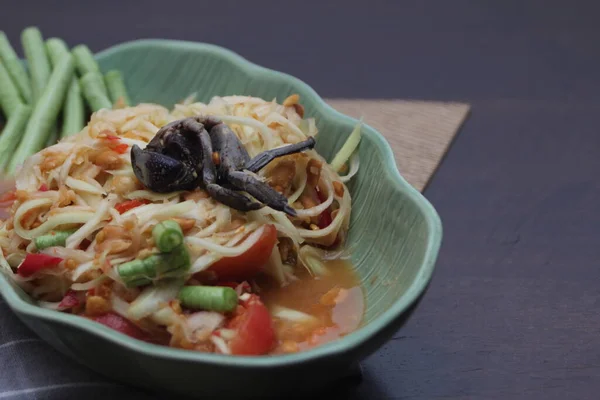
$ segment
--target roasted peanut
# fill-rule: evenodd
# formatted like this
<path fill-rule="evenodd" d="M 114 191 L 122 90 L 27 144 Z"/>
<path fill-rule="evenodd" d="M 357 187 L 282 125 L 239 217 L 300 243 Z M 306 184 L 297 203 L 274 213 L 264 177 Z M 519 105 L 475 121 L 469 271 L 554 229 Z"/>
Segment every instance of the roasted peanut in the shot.
<path fill-rule="evenodd" d="M 67 153 L 63 153 L 47 152 L 44 158 L 40 165 L 40 171 L 45 172 L 52 170 L 63 164 L 67 157 Z"/>
<path fill-rule="evenodd" d="M 279 192 L 285 194 L 291 186 L 293 180 L 295 176 L 296 169 L 295 164 L 293 160 L 282 160 L 271 170 L 271 174 L 269 178 L 269 185 Z"/>
<path fill-rule="evenodd" d="M 183 232 L 189 231 L 191 229 L 195 226 L 196 220 L 192 219 L 184 218 L 173 218 L 173 220 L 179 224 Z"/>
<path fill-rule="evenodd" d="M 289 96 L 282 102 L 283 106 L 288 107 L 293 106 L 293 105 L 298 103 L 300 99 L 300 96 L 297 94 L 293 94 Z"/>
<path fill-rule="evenodd" d="M 104 314 L 111 310 L 110 304 L 104 297 L 93 295 L 95 296 L 88 296 L 86 302 L 86 307 L 85 311 L 86 315 L 91 316 L 95 316 Z"/>
<path fill-rule="evenodd" d="M 285 353 L 295 353 L 299 351 L 299 347 L 297 342 L 290 340 L 284 340 L 281 344 L 281 351 Z"/>
<path fill-rule="evenodd" d="M 123 195 L 124 194 L 129 193 L 136 190 L 140 187 L 140 182 L 136 179 L 132 177 L 128 176 L 114 176 L 111 183 L 113 189 L 115 193 Z"/>
<path fill-rule="evenodd" d="M 338 197 L 342 197 L 344 193 L 344 187 L 342 183 L 338 181 L 334 181 L 333 184 L 334 189 L 335 193 Z"/>
<path fill-rule="evenodd" d="M 299 104 L 294 104 L 293 106 L 296 112 L 300 117 L 301 118 L 305 117 L 304 116 L 305 111 L 304 106 L 298 103 Z"/>
<path fill-rule="evenodd" d="M 99 166 L 100 166 L 106 170 L 115 169 L 121 166 L 123 162 L 119 156 L 115 151 L 107 149 L 100 152 L 95 158 L 94 163 Z"/>
<path fill-rule="evenodd" d="M 307 186 L 316 187 L 318 184 L 322 167 L 322 162 L 316 159 L 312 159 L 308 161 L 306 172 L 307 170 Z"/>
<path fill-rule="evenodd" d="M 217 152 L 213 152 L 212 155 L 212 160 L 215 166 L 221 165 L 220 164 L 221 160 L 220 159 L 220 154 Z"/>

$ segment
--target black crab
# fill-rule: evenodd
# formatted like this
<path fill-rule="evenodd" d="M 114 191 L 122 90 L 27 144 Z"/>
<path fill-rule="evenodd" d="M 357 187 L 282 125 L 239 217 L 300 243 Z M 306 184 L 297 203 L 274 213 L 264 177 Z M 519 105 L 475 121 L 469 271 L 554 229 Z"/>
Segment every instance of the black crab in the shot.
<path fill-rule="evenodd" d="M 311 137 L 304 141 L 265 151 L 252 158 L 232 130 L 220 120 L 213 117 L 197 116 L 174 121 L 162 127 L 143 150 L 135 144 L 131 150 L 132 167 L 136 176 L 149 190 L 160 193 L 165 193 L 182 190 L 192 190 L 198 187 L 204 188 L 212 198 L 230 207 L 240 211 L 256 210 L 266 205 L 276 210 L 282 211 L 291 216 L 296 216 L 295 210 L 288 205 L 287 198 L 259 179 L 255 174 L 275 158 L 312 149 L 316 141 Z M 254 197 L 256 201 L 240 192 L 245 192 Z"/>

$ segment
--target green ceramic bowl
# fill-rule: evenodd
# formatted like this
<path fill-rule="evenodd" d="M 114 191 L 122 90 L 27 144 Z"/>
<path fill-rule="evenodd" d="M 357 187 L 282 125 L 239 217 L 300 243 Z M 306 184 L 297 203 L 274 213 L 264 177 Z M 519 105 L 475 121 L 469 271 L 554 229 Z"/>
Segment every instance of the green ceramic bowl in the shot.
<path fill-rule="evenodd" d="M 187 351 L 157 346 L 132 339 L 86 319 L 37 307 L 25 293 L 0 274 L 0 290 L 9 305 L 24 323 L 55 348 L 97 371 L 122 382 L 161 391 L 165 390 L 197 397 L 275 395 L 317 388 L 346 374 L 348 369 L 384 344 L 401 326 L 418 302 L 431 279 L 442 236 L 441 222 L 432 205 L 403 179 L 397 169 L 391 149 L 382 135 L 366 125 L 360 148 L 361 170 L 349 185 L 353 201 L 349 244 L 353 249 L 352 260 L 362 280 L 367 304 L 363 327 L 335 342 L 299 354 L 264 357 L 236 357 Z M 308 85 L 293 77 L 257 66 L 229 51 L 212 45 L 164 40 L 143 40 L 119 45 L 99 53 L 97 58 L 103 69 L 117 68 L 123 72 L 133 102 L 157 102 L 169 107 L 196 90 L 200 101 L 207 101 L 214 95 L 249 95 L 281 101 L 292 93 L 299 93 L 308 116 L 316 118 L 319 131 L 317 150 L 329 160 L 351 131 L 357 121 L 333 110 Z"/>

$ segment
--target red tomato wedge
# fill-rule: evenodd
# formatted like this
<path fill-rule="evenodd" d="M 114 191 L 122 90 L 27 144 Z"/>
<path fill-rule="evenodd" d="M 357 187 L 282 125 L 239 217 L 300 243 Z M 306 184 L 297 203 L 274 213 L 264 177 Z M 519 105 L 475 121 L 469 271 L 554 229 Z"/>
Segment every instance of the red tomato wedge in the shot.
<path fill-rule="evenodd" d="M 214 263 L 208 270 L 216 273 L 219 280 L 228 281 L 228 280 L 237 281 L 242 281 L 256 275 L 267 262 L 277 241 L 277 229 L 272 225 L 265 225 L 263 233 L 256 243 L 244 253 L 234 257 L 225 257 Z"/>
<path fill-rule="evenodd" d="M 271 316 L 267 308 L 261 301 L 257 295 L 251 295 L 250 299 L 241 307 L 244 310 L 231 320 L 227 327 L 236 331 L 236 336 L 230 341 L 229 346 L 232 354 L 241 355 L 262 355 L 267 353 L 275 346 L 275 333 Z"/>
<path fill-rule="evenodd" d="M 134 338 L 142 340 L 147 340 L 147 335 L 136 325 L 127 319 L 113 312 L 110 312 L 99 316 L 93 317 L 91 319 L 108 327 L 119 332 Z"/>
<path fill-rule="evenodd" d="M 17 273 L 21 276 L 28 277 L 41 270 L 54 267 L 58 265 L 64 259 L 57 257 L 55 257 L 44 254 L 34 254 L 28 253 L 24 261 L 18 266 Z"/>
<path fill-rule="evenodd" d="M 122 214 L 132 209 L 140 206 L 145 204 L 149 204 L 151 202 L 149 201 L 144 199 L 142 200 L 137 199 L 133 200 L 130 200 L 119 203 L 115 205 L 115 209 L 120 213 L 118 214 Z"/>
<path fill-rule="evenodd" d="M 113 150 L 119 154 L 125 154 L 129 148 L 127 144 L 123 143 L 114 146 Z"/>
<path fill-rule="evenodd" d="M 319 218 L 318 225 L 319 229 L 323 229 L 327 227 L 331 224 L 332 220 L 331 212 L 329 208 L 322 212 L 322 213 Z M 319 190 L 317 188 L 317 195 L 320 203 L 322 203 L 327 199 L 323 193 Z"/>
<path fill-rule="evenodd" d="M 77 306 L 81 304 L 80 297 L 79 299 L 80 295 L 76 291 L 72 290 L 68 290 L 59 304 L 58 307 L 60 310 L 64 310 L 72 308 Z"/>
<path fill-rule="evenodd" d="M 12 191 L 7 192 L 0 195 L 0 203 L 9 203 L 10 201 L 11 205 L 16 199 L 16 191 L 12 190 Z"/>

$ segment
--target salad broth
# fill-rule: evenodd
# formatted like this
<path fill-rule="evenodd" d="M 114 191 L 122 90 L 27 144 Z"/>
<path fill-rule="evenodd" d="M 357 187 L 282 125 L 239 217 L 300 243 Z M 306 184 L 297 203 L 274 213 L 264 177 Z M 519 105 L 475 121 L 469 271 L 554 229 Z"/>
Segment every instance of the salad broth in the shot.
<path fill-rule="evenodd" d="M 279 344 L 273 353 L 286 353 L 305 350 L 337 339 L 357 329 L 360 325 L 365 307 L 364 295 L 361 288 L 359 279 L 349 262 L 343 260 L 325 261 L 328 275 L 320 277 L 313 277 L 306 270 L 296 273 L 299 279 L 283 287 L 269 281 L 260 284 L 261 290 L 260 297 L 267 306 L 272 309 L 277 306 L 291 309 L 305 313 L 315 318 L 313 322 L 297 322 L 275 318 L 275 328 Z"/>

